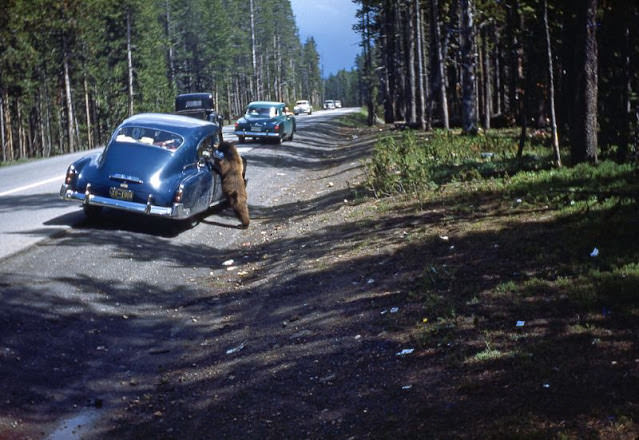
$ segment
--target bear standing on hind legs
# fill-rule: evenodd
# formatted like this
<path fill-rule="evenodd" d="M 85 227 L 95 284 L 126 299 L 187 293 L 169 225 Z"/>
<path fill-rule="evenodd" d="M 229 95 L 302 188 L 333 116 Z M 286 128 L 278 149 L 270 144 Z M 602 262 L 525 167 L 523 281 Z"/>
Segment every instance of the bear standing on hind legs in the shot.
<path fill-rule="evenodd" d="M 222 178 L 222 189 L 231 206 L 241 221 L 244 228 L 248 227 L 250 221 L 247 200 L 247 196 L 244 175 L 244 163 L 235 145 L 229 142 L 221 142 L 214 154 L 215 164 Z"/>

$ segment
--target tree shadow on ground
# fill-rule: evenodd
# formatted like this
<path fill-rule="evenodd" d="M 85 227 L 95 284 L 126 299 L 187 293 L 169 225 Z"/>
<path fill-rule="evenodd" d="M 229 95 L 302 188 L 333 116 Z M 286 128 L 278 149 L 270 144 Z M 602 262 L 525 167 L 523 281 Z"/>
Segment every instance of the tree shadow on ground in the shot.
<path fill-rule="evenodd" d="M 305 201 L 306 210 L 295 203 L 253 207 L 268 228 L 247 248 L 239 244 L 231 249 L 175 244 L 163 237 L 159 254 L 156 236 L 124 231 L 116 241 L 109 230 L 78 230 L 49 244 L 78 252 L 89 247 L 104 247 L 116 259 L 161 264 L 164 269 L 208 268 L 233 254 L 244 255 L 233 272 L 218 268 L 187 283 L 159 286 L 150 281 L 122 282 L 115 276 L 73 272 L 52 279 L 34 277 L 26 261 L 24 271 L 4 271 L 0 279 L 1 386 L 8 392 L 0 404 L 1 414 L 45 422 L 76 411 L 75 406 L 127 407 L 113 419 L 101 421 L 102 438 L 339 438 L 510 438 L 514 436 L 549 439 L 567 431 L 581 438 L 605 437 L 606 430 L 619 429 L 615 417 L 636 415 L 639 378 L 636 368 L 637 315 L 608 304 L 614 315 L 597 314 L 600 304 L 582 300 L 556 278 L 579 275 L 569 272 L 568 262 L 580 262 L 583 270 L 637 261 L 633 248 L 594 263 L 583 250 L 563 245 L 568 237 L 590 236 L 613 218 L 616 228 L 601 236 L 600 248 L 620 248 L 619 242 L 636 243 L 637 228 L 620 227 L 634 224 L 632 206 L 583 215 L 541 220 L 534 210 L 526 222 L 508 222 L 508 213 L 494 209 L 484 212 L 476 199 L 476 210 L 445 210 L 460 200 L 437 201 L 353 218 L 343 214 L 352 191 L 342 189 Z M 295 234 L 289 230 L 310 221 L 312 216 L 340 218 Z M 537 281 L 524 296 L 508 287 L 511 281 Z M 639 282 L 634 276 L 618 281 L 625 291 L 636 292 Z M 482 221 L 486 227 L 467 228 Z"/>

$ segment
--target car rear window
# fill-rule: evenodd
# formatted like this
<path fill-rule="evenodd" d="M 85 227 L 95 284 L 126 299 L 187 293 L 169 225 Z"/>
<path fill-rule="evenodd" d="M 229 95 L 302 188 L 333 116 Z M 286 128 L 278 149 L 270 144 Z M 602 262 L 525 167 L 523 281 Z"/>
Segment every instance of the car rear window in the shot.
<path fill-rule="evenodd" d="M 258 116 L 275 117 L 277 114 L 277 107 L 262 106 L 258 106 L 260 107 L 254 106 L 256 107 L 249 107 L 247 110 L 247 115 L 252 116 Z"/>
<path fill-rule="evenodd" d="M 124 142 L 135 143 L 158 147 L 164 148 L 172 151 L 175 150 L 181 146 L 184 140 L 180 135 L 164 130 L 133 126 L 128 126 L 120 129 L 116 135 L 115 140 L 118 142 Z"/>

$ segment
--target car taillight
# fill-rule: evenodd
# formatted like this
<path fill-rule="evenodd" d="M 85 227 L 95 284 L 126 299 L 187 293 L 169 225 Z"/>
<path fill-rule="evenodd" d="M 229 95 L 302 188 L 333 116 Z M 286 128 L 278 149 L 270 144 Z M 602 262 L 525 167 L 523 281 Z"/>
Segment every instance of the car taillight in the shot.
<path fill-rule="evenodd" d="M 66 176 L 65 179 L 65 184 L 69 185 L 73 180 L 77 173 L 73 165 L 70 165 L 67 170 Z"/>
<path fill-rule="evenodd" d="M 180 185 L 175 195 L 174 200 L 175 203 L 181 203 L 183 195 L 184 187 L 183 185 Z"/>
<path fill-rule="evenodd" d="M 234 125 L 235 127 L 235 128 L 239 127 L 239 123 L 237 122 L 236 121 Z"/>
<path fill-rule="evenodd" d="M 279 131 L 280 126 L 278 125 L 280 124 L 276 124 L 274 127 L 274 131 L 277 131 L 275 132 Z"/>

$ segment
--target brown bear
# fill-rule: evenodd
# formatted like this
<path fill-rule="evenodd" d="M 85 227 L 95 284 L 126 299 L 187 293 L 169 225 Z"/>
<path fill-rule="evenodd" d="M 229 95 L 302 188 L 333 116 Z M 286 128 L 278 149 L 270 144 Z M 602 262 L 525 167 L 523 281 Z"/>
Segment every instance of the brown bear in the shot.
<path fill-rule="evenodd" d="M 246 184 L 244 177 L 245 171 L 244 166 L 244 162 L 236 148 L 235 144 L 228 142 L 221 142 L 214 154 L 215 164 L 222 178 L 222 189 L 231 206 L 241 221 L 244 228 L 248 227 L 250 221 L 247 201 Z"/>

